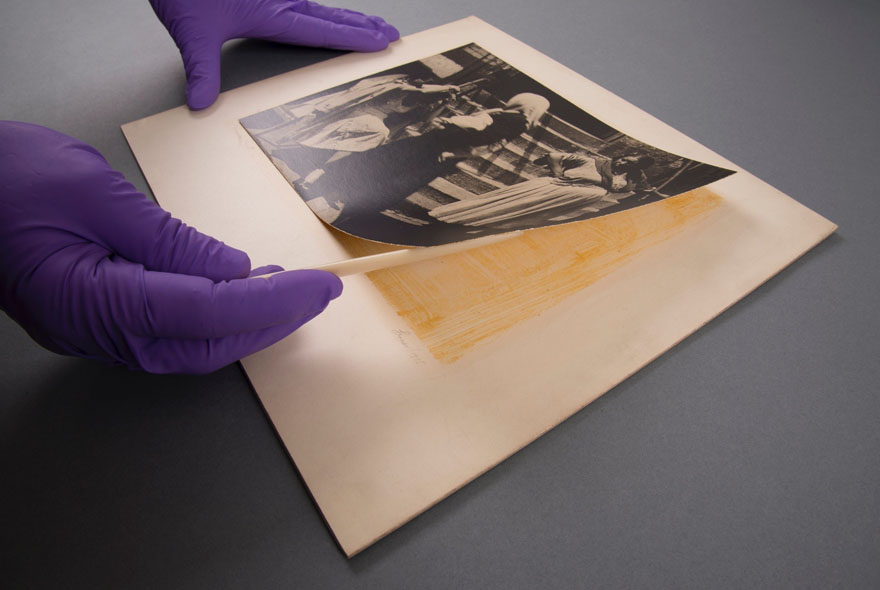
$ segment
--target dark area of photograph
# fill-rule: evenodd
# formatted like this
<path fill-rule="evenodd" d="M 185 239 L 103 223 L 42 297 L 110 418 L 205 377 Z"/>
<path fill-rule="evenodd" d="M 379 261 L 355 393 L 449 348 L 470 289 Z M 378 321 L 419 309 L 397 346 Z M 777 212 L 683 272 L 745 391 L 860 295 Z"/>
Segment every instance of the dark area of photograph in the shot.
<path fill-rule="evenodd" d="M 731 171 L 671 154 L 622 134 L 477 45 L 471 44 L 391 69 L 240 119 L 243 126 L 315 213 L 331 226 L 358 237 L 392 244 L 422 246 L 443 244 L 487 235 L 583 220 L 651 203 L 698 188 L 728 176 Z"/>

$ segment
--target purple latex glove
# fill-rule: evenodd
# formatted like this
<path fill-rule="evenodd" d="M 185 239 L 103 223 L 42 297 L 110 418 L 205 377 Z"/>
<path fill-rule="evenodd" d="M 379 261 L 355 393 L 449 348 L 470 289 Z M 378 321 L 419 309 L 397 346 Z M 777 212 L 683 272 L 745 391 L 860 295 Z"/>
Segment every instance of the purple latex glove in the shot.
<path fill-rule="evenodd" d="M 158 373 L 177 372 L 200 373 L 212 371 L 278 341 L 321 312 L 343 290 L 337 276 L 322 271 L 291 271 L 264 278 L 250 278 L 249 256 L 183 224 L 139 192 L 92 147 L 58 132 L 26 123 L 0 122 L 0 306 L 40 344 L 56 352 L 101 360 Z"/>
<path fill-rule="evenodd" d="M 358 51 L 379 51 L 400 37 L 398 31 L 381 18 L 343 9 L 327 7 L 305 0 L 150 0 L 153 9 L 170 33 L 182 54 L 187 80 L 186 96 L 189 107 L 198 110 L 211 105 L 217 98 L 220 86 L 220 48 L 225 41 L 238 38 L 254 38 L 299 45 Z"/>

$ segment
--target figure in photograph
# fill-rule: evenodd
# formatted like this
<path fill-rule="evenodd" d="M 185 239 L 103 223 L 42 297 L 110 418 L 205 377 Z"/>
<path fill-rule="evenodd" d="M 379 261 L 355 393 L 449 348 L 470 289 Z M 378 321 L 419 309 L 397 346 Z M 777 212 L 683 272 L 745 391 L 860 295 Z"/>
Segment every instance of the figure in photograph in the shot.
<path fill-rule="evenodd" d="M 356 152 L 367 151 L 388 142 L 405 120 L 418 118 L 421 110 L 430 109 L 433 104 L 442 103 L 457 95 L 461 90 L 460 86 L 449 84 L 433 84 L 411 79 L 402 73 L 364 79 L 350 88 L 310 100 L 288 108 L 288 114 L 294 118 L 289 135 L 274 138 L 279 145 L 271 154 L 300 170 L 306 185 L 324 174 L 323 166 L 332 161 Z M 368 113 L 356 114 L 358 107 L 378 100 L 388 102 L 398 100 L 401 106 L 382 117 Z"/>
<path fill-rule="evenodd" d="M 446 84 L 432 84 L 412 79 L 405 74 L 398 73 L 368 78 L 363 79 L 349 88 L 299 103 L 288 109 L 289 114 L 301 124 L 306 124 L 320 117 L 365 103 L 392 92 L 397 91 L 404 93 L 431 94 L 437 95 L 460 91 L 458 86 Z"/>
<path fill-rule="evenodd" d="M 644 171 L 655 162 L 650 156 L 629 155 L 609 158 L 593 154 L 552 152 L 534 162 L 549 167 L 550 176 L 542 176 L 485 193 L 475 198 L 447 204 L 434 209 L 428 214 L 439 221 L 477 227 L 492 225 L 549 211 L 580 209 L 588 213 L 592 205 L 610 199 L 616 203 L 615 196 L 638 191 L 652 191 Z"/>
<path fill-rule="evenodd" d="M 321 198 L 337 208 L 338 214 L 334 219 L 324 219 L 340 229 L 357 234 L 359 227 L 381 211 L 396 204 L 437 177 L 453 172 L 456 163 L 470 156 L 475 148 L 501 143 L 517 137 L 535 125 L 549 107 L 548 99 L 533 93 L 521 93 L 508 100 L 503 107 L 485 110 L 472 114 L 437 118 L 430 130 L 420 135 L 404 138 L 330 162 L 323 169 L 323 173 L 313 182 L 305 182 L 298 187 L 307 200 Z"/>

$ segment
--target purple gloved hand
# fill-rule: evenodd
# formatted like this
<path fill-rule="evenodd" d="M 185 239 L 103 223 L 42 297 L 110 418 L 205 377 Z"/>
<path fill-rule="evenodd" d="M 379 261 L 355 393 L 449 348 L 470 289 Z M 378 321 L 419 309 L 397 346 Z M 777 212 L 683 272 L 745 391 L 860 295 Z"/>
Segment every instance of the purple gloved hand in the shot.
<path fill-rule="evenodd" d="M 291 271 L 264 278 L 250 278 L 249 256 L 183 224 L 139 192 L 92 147 L 58 132 L 26 123 L 0 122 L 0 307 L 42 345 L 56 352 L 101 360 L 158 373 L 177 372 L 200 373 L 213 371 L 278 341 L 321 312 L 343 290 L 339 278 L 320 271 Z M 267 267 L 261 271 L 281 270 Z"/>
<path fill-rule="evenodd" d="M 189 107 L 196 110 L 208 107 L 217 99 L 220 86 L 220 48 L 225 41 L 238 38 L 254 38 L 299 45 L 358 51 L 379 51 L 400 37 L 398 31 L 381 18 L 343 9 L 327 7 L 305 0 L 149 0 L 154 10 L 171 35 L 181 52 L 187 77 L 186 97 Z"/>

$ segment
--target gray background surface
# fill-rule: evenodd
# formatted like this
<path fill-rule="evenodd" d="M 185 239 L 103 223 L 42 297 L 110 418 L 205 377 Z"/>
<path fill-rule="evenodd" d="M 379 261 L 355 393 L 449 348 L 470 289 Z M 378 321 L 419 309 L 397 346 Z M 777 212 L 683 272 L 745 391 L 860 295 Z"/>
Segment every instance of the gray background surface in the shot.
<path fill-rule="evenodd" d="M 349 0 L 347 7 L 384 16 L 406 35 L 474 13 L 707 145 L 841 226 L 838 233 L 671 351 L 524 450 L 352 560 L 340 553 L 237 364 L 207 376 L 152 376 L 51 354 L 34 345 L 17 325 L 0 313 L 0 584 L 6 587 L 283 588 L 599 587 L 604 588 L 880 588 L 880 399 L 878 183 L 880 4 L 875 1 L 639 0 L 445 0 Z M 118 125 L 183 104 L 183 72 L 177 50 L 145 0 L 54 1 L 0 4 L 0 118 L 38 122 L 92 143 L 139 188 L 150 193 Z M 245 41 L 224 47 L 223 89 L 229 89 L 338 55 L 329 51 Z"/>

